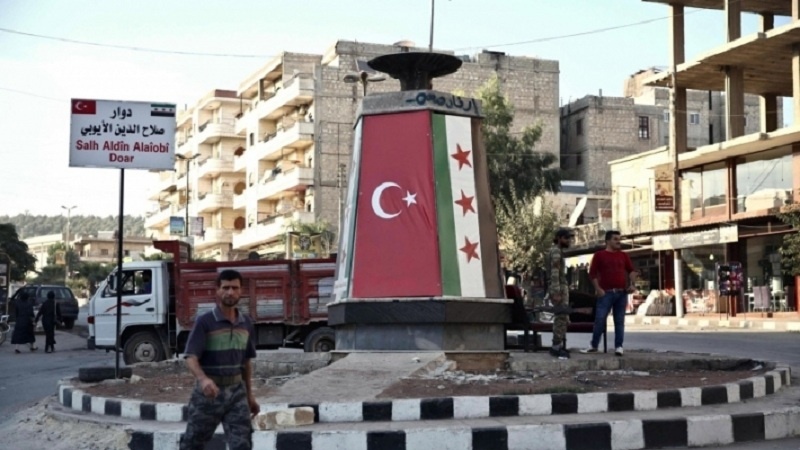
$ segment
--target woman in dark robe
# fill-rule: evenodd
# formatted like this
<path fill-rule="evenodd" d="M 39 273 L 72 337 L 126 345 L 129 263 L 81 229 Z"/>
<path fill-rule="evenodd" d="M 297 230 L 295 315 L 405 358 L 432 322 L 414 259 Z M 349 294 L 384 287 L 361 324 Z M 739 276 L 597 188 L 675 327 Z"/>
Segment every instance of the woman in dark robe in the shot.
<path fill-rule="evenodd" d="M 46 339 L 45 352 L 48 353 L 54 352 L 54 347 L 55 343 L 54 334 L 56 324 L 61 322 L 61 314 L 59 305 L 55 300 L 55 294 L 52 290 L 47 293 L 47 299 L 41 306 L 34 320 L 34 326 L 41 318 Z"/>
<path fill-rule="evenodd" d="M 15 303 L 16 319 L 11 343 L 16 345 L 15 353 L 21 353 L 20 346 L 25 344 L 29 344 L 31 352 L 37 350 L 35 343 L 34 324 L 34 309 L 33 300 L 29 299 L 28 294 L 23 291 Z"/>

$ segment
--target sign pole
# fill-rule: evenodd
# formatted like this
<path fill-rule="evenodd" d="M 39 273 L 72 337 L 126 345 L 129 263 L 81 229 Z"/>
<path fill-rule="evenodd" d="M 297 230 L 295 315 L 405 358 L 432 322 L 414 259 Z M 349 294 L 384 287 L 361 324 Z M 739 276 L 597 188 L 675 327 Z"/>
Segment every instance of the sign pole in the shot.
<path fill-rule="evenodd" d="M 120 373 L 120 343 L 122 295 L 123 271 L 123 223 L 124 201 L 124 169 L 120 169 L 119 213 L 118 220 L 117 245 L 117 287 L 116 292 L 117 296 L 116 317 L 116 324 L 115 379 L 121 378 Z"/>

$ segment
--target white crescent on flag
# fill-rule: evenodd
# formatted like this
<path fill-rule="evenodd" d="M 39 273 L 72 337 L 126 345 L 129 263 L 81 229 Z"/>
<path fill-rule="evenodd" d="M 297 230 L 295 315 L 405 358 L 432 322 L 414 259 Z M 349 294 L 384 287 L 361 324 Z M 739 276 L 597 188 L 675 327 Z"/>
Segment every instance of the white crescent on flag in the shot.
<path fill-rule="evenodd" d="M 391 187 L 401 188 L 398 184 L 391 182 L 384 182 L 375 189 L 373 193 L 371 202 L 374 213 L 379 217 L 383 219 L 391 219 L 401 214 L 399 212 L 392 214 L 385 212 L 381 206 L 380 201 L 383 191 Z"/>
<path fill-rule="evenodd" d="M 78 111 L 82 111 L 84 110 L 83 103 L 82 101 L 77 101 L 75 104 L 75 109 Z"/>

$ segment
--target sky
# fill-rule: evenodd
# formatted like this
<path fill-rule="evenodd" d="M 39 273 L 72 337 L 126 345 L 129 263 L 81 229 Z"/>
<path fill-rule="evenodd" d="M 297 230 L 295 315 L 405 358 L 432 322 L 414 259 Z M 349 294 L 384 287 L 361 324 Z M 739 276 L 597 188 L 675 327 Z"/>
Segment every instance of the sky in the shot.
<path fill-rule="evenodd" d="M 306 0 L 302 1 L 248 0 L 138 0 L 134 2 L 87 0 L 0 0 L 0 164 L 0 215 L 33 214 L 57 215 L 64 213 L 62 206 L 73 207 L 72 215 L 118 215 L 120 192 L 119 169 L 69 168 L 70 98 L 79 98 L 163 102 L 191 105 L 211 89 L 237 89 L 238 83 L 282 51 L 322 53 L 340 39 L 389 44 L 406 39 L 427 47 L 429 36 L 431 0 Z M 663 5 L 631 0 L 439 0 L 435 2 L 434 48 L 474 55 L 483 49 L 556 60 L 560 63 L 560 97 L 564 103 L 589 95 L 620 96 L 625 78 L 643 68 L 668 65 L 668 8 Z M 686 9 L 687 60 L 724 42 L 723 17 L 720 11 Z M 141 215 L 153 208 L 147 194 L 158 175 L 142 170 L 125 171 L 124 214 Z M 757 15 L 744 15 L 743 35 L 757 31 Z M 776 18 L 776 26 L 786 22 Z"/>

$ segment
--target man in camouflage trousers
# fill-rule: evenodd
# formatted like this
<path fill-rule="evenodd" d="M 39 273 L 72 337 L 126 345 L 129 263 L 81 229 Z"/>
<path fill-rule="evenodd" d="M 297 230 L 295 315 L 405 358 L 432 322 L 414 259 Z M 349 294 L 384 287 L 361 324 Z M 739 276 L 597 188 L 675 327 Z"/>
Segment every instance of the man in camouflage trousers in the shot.
<path fill-rule="evenodd" d="M 570 359 L 570 354 L 566 347 L 566 335 L 569 322 L 569 289 L 566 277 L 566 271 L 563 250 L 569 247 L 574 234 L 570 229 L 561 228 L 556 233 L 552 246 L 549 251 L 547 260 L 548 266 L 548 290 L 549 298 L 554 307 L 553 337 L 550 354 L 559 359 Z"/>
<path fill-rule="evenodd" d="M 252 450 L 252 416 L 258 414 L 260 408 L 253 394 L 252 385 L 252 359 L 256 357 L 255 334 L 251 319 L 237 309 L 241 295 L 243 278 L 239 272 L 228 269 L 220 272 L 217 278 L 217 305 L 213 310 L 197 317 L 186 346 L 185 355 L 187 367 L 197 380 L 189 402 L 186 430 L 180 441 L 180 450 L 202 450 L 213 435 L 218 425 L 222 423 L 228 450 Z"/>

